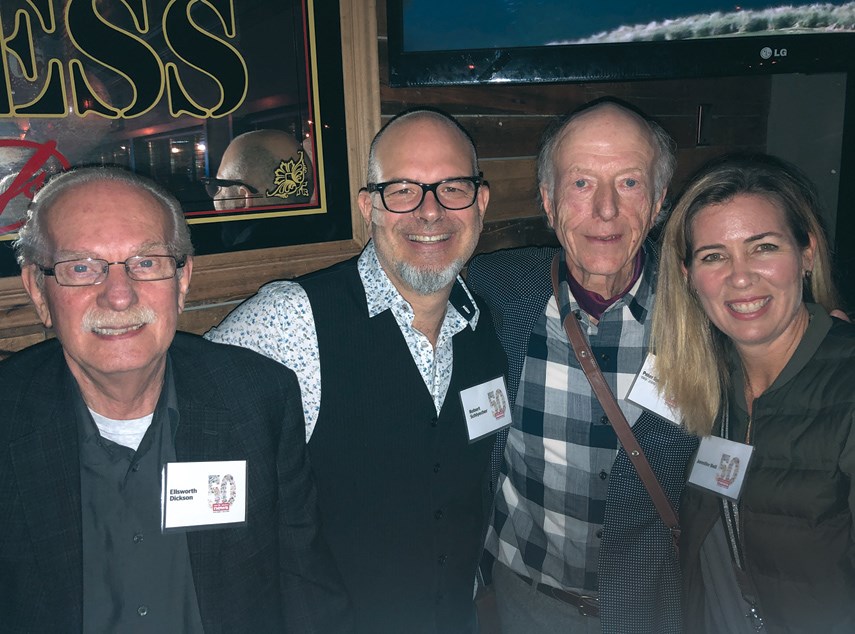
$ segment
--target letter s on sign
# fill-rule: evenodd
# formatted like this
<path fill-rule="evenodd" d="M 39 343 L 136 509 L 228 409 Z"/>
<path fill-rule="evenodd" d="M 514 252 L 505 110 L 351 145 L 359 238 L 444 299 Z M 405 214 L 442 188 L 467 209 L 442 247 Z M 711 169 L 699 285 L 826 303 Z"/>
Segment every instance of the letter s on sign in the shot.
<path fill-rule="evenodd" d="M 245 101 L 248 85 L 248 71 L 245 61 L 239 52 L 226 39 L 234 37 L 235 29 L 233 0 L 208 1 L 196 0 L 172 0 L 165 9 L 163 19 L 163 33 L 170 50 L 181 60 L 191 67 L 208 76 L 215 82 L 220 96 L 218 103 L 206 107 L 193 100 L 185 89 L 177 66 L 171 62 L 167 64 L 168 90 L 171 116 L 175 117 L 185 112 L 194 116 L 216 118 L 225 116 L 235 111 Z M 223 26 L 223 34 L 206 31 L 192 17 L 203 11 L 213 12 L 217 22 Z"/>
<path fill-rule="evenodd" d="M 130 84 L 133 97 L 129 104 L 114 109 L 102 102 L 93 94 L 102 107 L 116 113 L 113 117 L 132 118 L 146 113 L 156 105 L 162 96 L 165 82 L 162 62 L 153 48 L 139 36 L 112 24 L 97 11 L 96 3 L 89 0 L 68 0 L 66 14 L 66 27 L 69 38 L 80 53 L 124 78 Z M 142 19 L 131 11 L 129 3 L 116 1 L 111 8 L 116 11 L 127 10 L 138 32 L 143 34 L 149 30 L 145 5 L 143 1 Z M 73 73 L 73 90 L 85 91 L 87 87 L 76 85 L 80 79 L 80 73 Z M 97 108 L 103 115 L 104 110 Z"/>

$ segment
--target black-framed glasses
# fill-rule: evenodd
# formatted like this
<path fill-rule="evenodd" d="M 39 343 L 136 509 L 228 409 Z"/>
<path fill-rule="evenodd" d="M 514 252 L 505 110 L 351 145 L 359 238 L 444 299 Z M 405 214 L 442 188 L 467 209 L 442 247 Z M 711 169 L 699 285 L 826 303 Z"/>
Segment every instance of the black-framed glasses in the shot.
<path fill-rule="evenodd" d="M 470 177 L 458 177 L 445 179 L 435 183 L 428 184 L 405 180 L 398 180 L 379 183 L 368 183 L 366 188 L 369 193 L 379 192 L 384 206 L 389 211 L 395 213 L 406 213 L 414 211 L 421 205 L 427 192 L 433 192 L 439 204 L 447 210 L 461 210 L 470 207 L 475 201 L 479 187 L 483 184 L 483 174 L 479 172 L 478 176 Z"/>
<path fill-rule="evenodd" d="M 221 188 L 225 188 L 239 186 L 245 187 L 251 194 L 258 194 L 259 192 L 255 187 L 241 180 L 228 179 L 224 179 L 213 177 L 207 177 L 200 179 L 205 186 L 206 192 L 211 198 L 215 197 Z"/>
<path fill-rule="evenodd" d="M 171 278 L 175 276 L 177 269 L 182 268 L 186 262 L 186 257 L 178 258 L 166 255 L 142 255 L 130 257 L 124 261 L 110 262 L 102 259 L 84 258 L 56 262 L 52 267 L 37 266 L 44 275 L 53 276 L 58 284 L 62 286 L 88 286 L 102 284 L 107 277 L 111 265 L 123 265 L 129 278 L 136 281 L 157 281 Z"/>

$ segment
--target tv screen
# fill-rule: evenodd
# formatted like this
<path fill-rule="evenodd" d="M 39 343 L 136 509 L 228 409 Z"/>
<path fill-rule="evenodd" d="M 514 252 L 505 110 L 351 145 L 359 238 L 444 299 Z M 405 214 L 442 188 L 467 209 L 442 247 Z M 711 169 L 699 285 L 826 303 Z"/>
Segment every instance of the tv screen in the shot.
<path fill-rule="evenodd" d="M 391 84 L 396 85 L 432 85 L 498 82 L 600 81 L 783 72 L 820 72 L 848 70 L 855 56 L 855 2 L 830 2 L 807 4 L 772 2 L 727 3 L 704 0 L 649 2 L 583 2 L 571 0 L 480 0 L 474 3 L 457 0 L 387 0 Z"/>

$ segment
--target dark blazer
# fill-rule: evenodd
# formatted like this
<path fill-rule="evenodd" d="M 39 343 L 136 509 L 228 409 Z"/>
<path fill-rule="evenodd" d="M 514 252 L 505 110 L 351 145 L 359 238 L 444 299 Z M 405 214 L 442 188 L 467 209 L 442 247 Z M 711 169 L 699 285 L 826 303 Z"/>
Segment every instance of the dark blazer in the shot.
<path fill-rule="evenodd" d="M 553 294 L 550 268 L 553 257 L 561 250 L 556 247 L 529 247 L 501 251 L 476 257 L 469 265 L 467 279 L 470 288 L 486 301 L 491 311 L 499 338 L 508 357 L 509 368 L 507 384 L 511 406 L 515 403 L 531 332 Z"/>
<path fill-rule="evenodd" d="M 485 300 L 493 318 L 496 332 L 506 353 L 508 365 L 507 384 L 510 407 L 514 406 L 531 332 L 553 293 L 549 271 L 552 259 L 561 249 L 556 247 L 530 247 L 504 250 L 495 253 L 476 256 L 468 266 L 467 283 L 473 291 Z M 496 491 L 509 429 L 503 429 L 497 433 L 491 460 L 491 489 Z M 487 578 L 492 577 L 487 570 Z"/>
<path fill-rule="evenodd" d="M 349 604 L 319 531 L 315 487 L 305 448 L 303 418 L 297 381 L 292 371 L 251 351 L 208 342 L 196 336 L 178 333 L 169 350 L 181 418 L 174 441 L 178 461 L 247 460 L 247 524 L 240 527 L 187 532 L 187 541 L 200 612 L 206 632 L 279 631 L 330 633 L 350 630 Z M 82 553 L 78 433 L 72 398 L 74 385 L 57 340 L 36 345 L 0 363 L 0 537 L 0 627 L 6 632 L 80 632 L 82 622 Z"/>

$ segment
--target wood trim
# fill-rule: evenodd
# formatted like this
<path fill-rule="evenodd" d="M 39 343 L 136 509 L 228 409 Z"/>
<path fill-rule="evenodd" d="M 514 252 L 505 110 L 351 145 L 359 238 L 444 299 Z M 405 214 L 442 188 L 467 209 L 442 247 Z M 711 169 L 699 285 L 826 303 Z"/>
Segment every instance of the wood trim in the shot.
<path fill-rule="evenodd" d="M 378 60 L 376 6 L 375 0 L 340 0 L 340 10 L 342 37 L 342 60 L 348 146 L 348 160 L 352 203 L 353 231 L 354 239 L 363 246 L 368 240 L 368 231 L 355 202 L 359 189 L 364 185 L 370 144 L 380 125 L 380 90 L 378 82 L 379 69 Z"/>
<path fill-rule="evenodd" d="M 37 331 L 41 328 L 41 324 L 22 285 L 20 277 L 0 278 L 0 338 L 32 333 Z"/>

